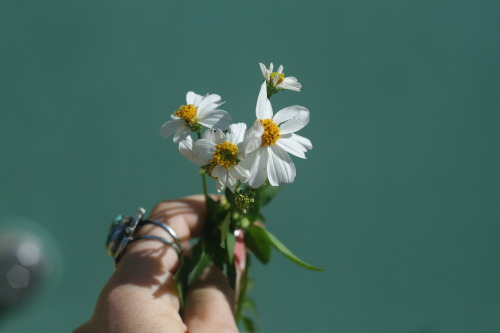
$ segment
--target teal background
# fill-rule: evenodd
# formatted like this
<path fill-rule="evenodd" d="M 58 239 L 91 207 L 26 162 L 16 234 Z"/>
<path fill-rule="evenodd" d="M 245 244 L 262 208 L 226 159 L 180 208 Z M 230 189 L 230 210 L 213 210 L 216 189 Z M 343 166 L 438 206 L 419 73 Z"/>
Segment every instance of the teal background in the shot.
<path fill-rule="evenodd" d="M 311 123 L 299 133 L 315 144 L 305 160 L 295 159 L 298 175 L 294 184 L 286 186 L 266 212 L 270 229 L 299 256 L 326 269 L 323 273 L 304 271 L 274 253 L 271 266 L 256 265 L 253 274 L 256 284 L 253 294 L 258 304 L 258 322 L 262 332 L 479 333 L 500 331 L 500 268 L 499 251 L 500 155 L 500 2 L 482 0 L 370 1 L 366 0 L 308 1 L 151 1 L 55 0 L 39 1 L 1 0 L 0 5 L 0 223 L 38 231 L 47 244 L 53 265 L 50 281 L 31 304 L 0 320 L 0 332 L 67 332 L 90 318 L 98 293 L 112 271 L 112 260 L 106 256 L 103 245 L 110 221 L 120 212 L 132 214 L 137 206 L 152 207 L 157 201 L 201 192 L 197 168 L 178 154 L 175 144 L 158 136 L 159 128 L 183 101 L 188 90 L 221 94 L 235 121 L 252 122 L 261 77 L 258 62 L 284 64 L 286 74 L 298 77 L 304 92 L 283 92 L 271 98 L 275 110 L 298 103 L 311 109 Z"/>

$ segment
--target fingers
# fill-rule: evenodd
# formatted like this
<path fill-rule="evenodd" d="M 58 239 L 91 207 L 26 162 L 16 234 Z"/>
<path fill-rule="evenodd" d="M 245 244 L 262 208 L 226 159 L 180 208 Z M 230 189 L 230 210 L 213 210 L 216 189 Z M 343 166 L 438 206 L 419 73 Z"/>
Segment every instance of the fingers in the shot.
<path fill-rule="evenodd" d="M 110 281 L 113 286 L 126 285 L 129 292 L 133 289 L 144 297 L 151 297 L 158 301 L 164 302 L 178 311 L 179 305 L 176 287 L 172 277 L 179 263 L 178 255 L 174 248 L 155 240 L 141 240 L 128 245 L 115 272 Z M 165 201 L 158 204 L 152 211 L 149 218 L 169 225 L 175 232 L 186 250 L 189 244 L 189 239 L 194 235 L 201 235 L 206 212 L 204 196 L 198 195 L 183 198 L 172 201 Z M 151 224 L 146 224 L 138 230 L 137 235 L 151 235 L 168 238 L 166 232 L 161 228 Z"/>
<path fill-rule="evenodd" d="M 215 266 L 209 267 L 195 283 L 191 286 L 186 298 L 186 304 L 184 310 L 186 324 L 189 328 L 189 333 L 216 332 L 238 332 L 237 325 L 234 317 L 235 305 L 239 291 L 240 280 L 245 268 L 246 253 L 243 236 L 243 232 L 239 229 L 236 233 L 236 242 L 235 246 L 234 257 L 237 274 L 237 284 L 236 291 L 232 289 L 226 276 Z"/>
<path fill-rule="evenodd" d="M 203 223 L 205 219 L 206 213 L 205 197 L 202 195 L 194 195 L 171 201 L 164 201 L 157 204 L 151 212 L 150 219 L 162 221 L 172 227 L 181 241 L 189 241 L 190 238 L 195 237 L 200 237 L 203 232 Z"/>
<path fill-rule="evenodd" d="M 234 317 L 235 291 L 231 288 L 227 279 L 217 267 L 211 265 L 192 286 L 186 297 L 184 312 L 184 317 L 185 323 L 189 328 L 189 333 L 219 332 L 222 333 L 238 332 L 237 326 Z"/>
<path fill-rule="evenodd" d="M 183 333 L 187 330 L 178 313 L 179 307 L 179 302 L 173 276 L 179 261 L 178 255 L 174 248 L 155 240 L 139 240 L 128 245 L 115 271 L 101 293 L 93 316 L 90 322 L 82 328 L 82 332 L 162 332 Z M 158 220 L 172 227 L 186 247 L 189 243 L 189 237 L 201 235 L 205 218 L 205 203 L 204 196 L 199 195 L 160 203 L 151 212 L 150 219 Z M 168 239 L 168 234 L 161 228 L 150 224 L 146 224 L 138 230 L 138 235 L 154 235 Z"/>

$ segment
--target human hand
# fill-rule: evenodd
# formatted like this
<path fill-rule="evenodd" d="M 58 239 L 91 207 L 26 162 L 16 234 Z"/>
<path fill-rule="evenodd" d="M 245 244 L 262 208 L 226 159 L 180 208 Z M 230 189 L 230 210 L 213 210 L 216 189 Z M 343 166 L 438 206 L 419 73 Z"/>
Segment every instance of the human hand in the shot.
<path fill-rule="evenodd" d="M 234 317 L 235 291 L 231 288 L 227 279 L 218 268 L 213 266 L 207 269 L 186 293 L 183 319 L 179 314 L 179 302 L 176 286 L 173 277 L 179 263 L 178 255 L 174 248 L 154 240 L 141 240 L 128 245 L 115 271 L 101 292 L 92 318 L 73 333 L 97 333 L 102 332 L 137 333 L 148 332 L 189 333 L 212 332 L 222 333 L 239 332 Z M 159 203 L 151 212 L 150 219 L 160 221 L 168 225 L 174 230 L 181 241 L 184 253 L 189 249 L 189 239 L 202 236 L 206 210 L 204 196 L 198 195 Z M 245 251 L 241 238 L 235 248 L 235 260 L 238 274 L 240 275 L 244 266 Z M 150 234 L 165 237 L 165 231 L 157 226 L 146 224 L 139 229 L 138 235 Z"/>

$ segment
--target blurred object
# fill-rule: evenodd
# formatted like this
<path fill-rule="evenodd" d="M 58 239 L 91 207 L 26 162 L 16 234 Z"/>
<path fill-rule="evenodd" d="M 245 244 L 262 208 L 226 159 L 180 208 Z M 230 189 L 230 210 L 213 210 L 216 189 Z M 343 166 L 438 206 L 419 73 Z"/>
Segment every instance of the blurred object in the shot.
<path fill-rule="evenodd" d="M 63 274 L 63 259 L 62 252 L 56 241 L 52 232 L 42 223 L 21 216 L 1 216 L 0 221 L 0 332 L 8 332 L 10 325 L 18 320 L 22 321 L 25 316 L 35 309 L 39 312 L 40 304 L 46 304 L 48 299 L 52 298 L 55 292 L 60 288 Z M 10 332 L 23 332 L 27 330 L 15 328 Z"/>
<path fill-rule="evenodd" d="M 0 232 L 0 314 L 13 309 L 30 298 L 39 285 L 46 271 L 45 266 L 44 254 L 42 251 L 41 241 L 36 237 L 25 231 Z"/>

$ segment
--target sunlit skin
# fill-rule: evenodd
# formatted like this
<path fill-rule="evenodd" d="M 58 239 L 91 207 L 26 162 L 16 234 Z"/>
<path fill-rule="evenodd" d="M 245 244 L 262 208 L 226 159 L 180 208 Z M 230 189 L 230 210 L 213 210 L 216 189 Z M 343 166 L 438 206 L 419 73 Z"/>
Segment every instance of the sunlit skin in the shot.
<path fill-rule="evenodd" d="M 179 301 L 173 277 L 179 263 L 176 251 L 160 242 L 152 240 L 143 240 L 129 244 L 118 266 L 101 292 L 92 318 L 73 333 L 170 333 L 239 332 L 234 318 L 235 297 L 236 292 L 231 288 L 227 279 L 219 269 L 211 267 L 204 272 L 198 281 L 193 284 L 187 292 L 183 318 L 179 315 Z M 184 252 L 188 252 L 190 239 L 202 236 L 204 231 L 203 224 L 205 220 L 205 196 L 198 195 L 159 203 L 152 211 L 149 218 L 163 222 L 173 228 L 182 243 Z M 245 251 L 243 239 L 238 238 L 235 250 L 235 259 L 238 277 L 241 277 L 244 266 Z M 146 234 L 165 237 L 165 230 L 153 225 L 146 225 L 139 230 L 139 234 Z"/>

